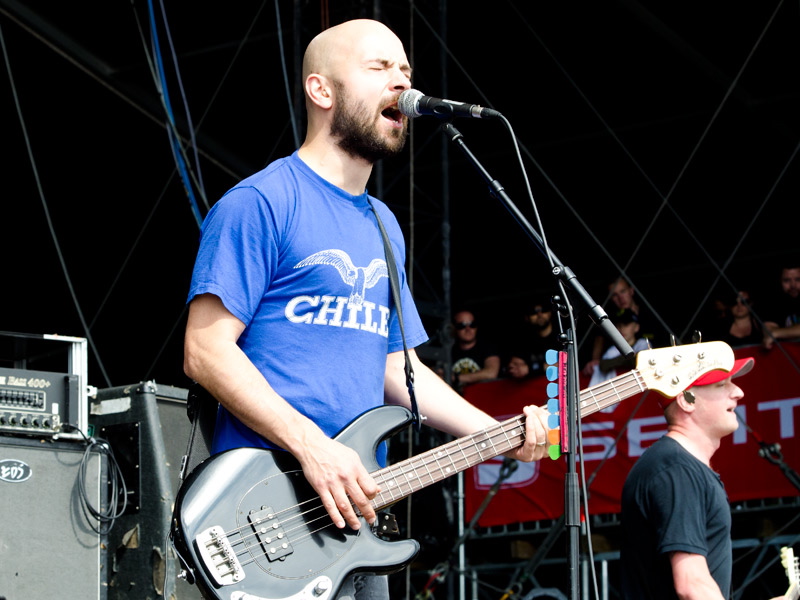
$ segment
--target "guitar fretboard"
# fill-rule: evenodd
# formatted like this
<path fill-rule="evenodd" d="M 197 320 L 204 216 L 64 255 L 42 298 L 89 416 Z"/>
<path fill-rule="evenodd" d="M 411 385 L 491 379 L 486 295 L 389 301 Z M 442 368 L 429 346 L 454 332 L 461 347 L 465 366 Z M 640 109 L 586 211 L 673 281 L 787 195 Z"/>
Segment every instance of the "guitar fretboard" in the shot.
<path fill-rule="evenodd" d="M 519 415 L 486 429 L 453 441 L 401 462 L 372 473 L 381 490 L 372 503 L 376 510 L 386 507 L 423 488 L 518 447 L 525 442 L 525 415 Z M 580 413 L 583 417 L 613 405 L 647 389 L 638 370 L 634 369 L 624 374 L 580 392 Z"/>

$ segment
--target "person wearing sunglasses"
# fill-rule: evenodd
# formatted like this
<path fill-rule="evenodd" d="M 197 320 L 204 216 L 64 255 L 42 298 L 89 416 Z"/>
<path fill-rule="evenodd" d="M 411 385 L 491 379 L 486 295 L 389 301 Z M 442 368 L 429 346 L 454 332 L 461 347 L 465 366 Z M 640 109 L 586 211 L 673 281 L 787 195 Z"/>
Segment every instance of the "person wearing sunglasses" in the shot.
<path fill-rule="evenodd" d="M 478 326 L 474 313 L 468 310 L 460 310 L 454 314 L 453 323 L 455 342 L 452 352 L 452 384 L 458 390 L 463 390 L 464 386 L 482 381 L 489 381 L 497 378 L 499 374 L 501 365 L 500 355 L 493 341 L 478 336 Z"/>

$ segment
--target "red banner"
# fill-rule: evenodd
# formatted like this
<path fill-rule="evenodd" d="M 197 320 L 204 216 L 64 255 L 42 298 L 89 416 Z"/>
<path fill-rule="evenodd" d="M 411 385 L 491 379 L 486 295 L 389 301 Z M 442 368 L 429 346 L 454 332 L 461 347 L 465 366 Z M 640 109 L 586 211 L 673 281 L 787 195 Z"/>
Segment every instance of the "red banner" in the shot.
<path fill-rule="evenodd" d="M 766 444 L 778 444 L 784 462 L 797 473 L 800 469 L 800 343 L 784 344 L 767 352 L 756 346 L 735 349 L 736 358 L 753 356 L 756 361 L 755 368 L 736 382 L 746 394 L 736 410 L 744 422 L 734 434 L 724 439 L 712 462 L 724 482 L 731 502 L 800 495 L 778 466 L 760 455 L 759 450 Z M 658 392 L 646 391 L 584 418 L 582 422 L 584 461 L 591 514 L 619 513 L 622 486 L 632 465 L 647 447 L 666 432 L 666 424 L 658 400 Z M 557 518 L 563 513 L 566 460 L 561 458 L 556 460 L 545 459 L 537 463 L 518 463 L 518 467 L 503 484 L 477 521 L 481 527 Z M 526 381 L 502 380 L 469 386 L 464 393 L 468 399 L 500 420 L 520 414 L 523 406 L 528 404 L 545 405 L 547 380 L 542 377 Z M 503 461 L 495 459 L 472 468 L 465 473 L 465 507 L 467 522 L 471 520 L 498 478 Z"/>

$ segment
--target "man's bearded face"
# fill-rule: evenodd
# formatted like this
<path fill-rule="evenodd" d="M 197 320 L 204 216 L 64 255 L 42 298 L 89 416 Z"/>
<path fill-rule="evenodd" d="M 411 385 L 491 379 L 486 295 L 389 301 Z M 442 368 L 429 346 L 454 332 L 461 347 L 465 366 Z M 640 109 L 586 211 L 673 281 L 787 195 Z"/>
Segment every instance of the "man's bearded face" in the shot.
<path fill-rule="evenodd" d="M 363 102 L 352 101 L 340 82 L 334 81 L 334 86 L 338 100 L 334 108 L 333 120 L 331 126 L 331 133 L 333 137 L 338 138 L 338 145 L 346 152 L 352 156 L 363 158 L 372 164 L 380 159 L 395 156 L 401 152 L 405 144 L 408 128 L 394 129 L 384 135 L 379 132 L 377 125 L 378 119 L 382 118 L 378 110 L 372 111 L 366 107 Z"/>

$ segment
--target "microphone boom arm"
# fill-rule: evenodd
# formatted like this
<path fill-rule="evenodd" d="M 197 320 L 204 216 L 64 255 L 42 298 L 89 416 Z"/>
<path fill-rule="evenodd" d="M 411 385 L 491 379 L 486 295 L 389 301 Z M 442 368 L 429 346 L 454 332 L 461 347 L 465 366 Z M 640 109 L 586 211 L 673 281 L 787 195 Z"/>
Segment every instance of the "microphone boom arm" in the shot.
<path fill-rule="evenodd" d="M 549 256 L 553 262 L 552 273 L 585 307 L 591 319 L 613 343 L 623 356 L 630 358 L 634 356 L 634 351 L 616 327 L 611 322 L 603 308 L 595 301 L 580 283 L 570 268 L 566 266 L 550 251 Z M 452 142 L 458 146 L 473 165 L 488 185 L 491 194 L 502 202 L 543 254 L 548 255 L 542 238 L 512 201 L 500 183 L 493 178 L 469 149 L 463 139 L 463 135 L 449 122 L 442 123 L 442 129 Z"/>

